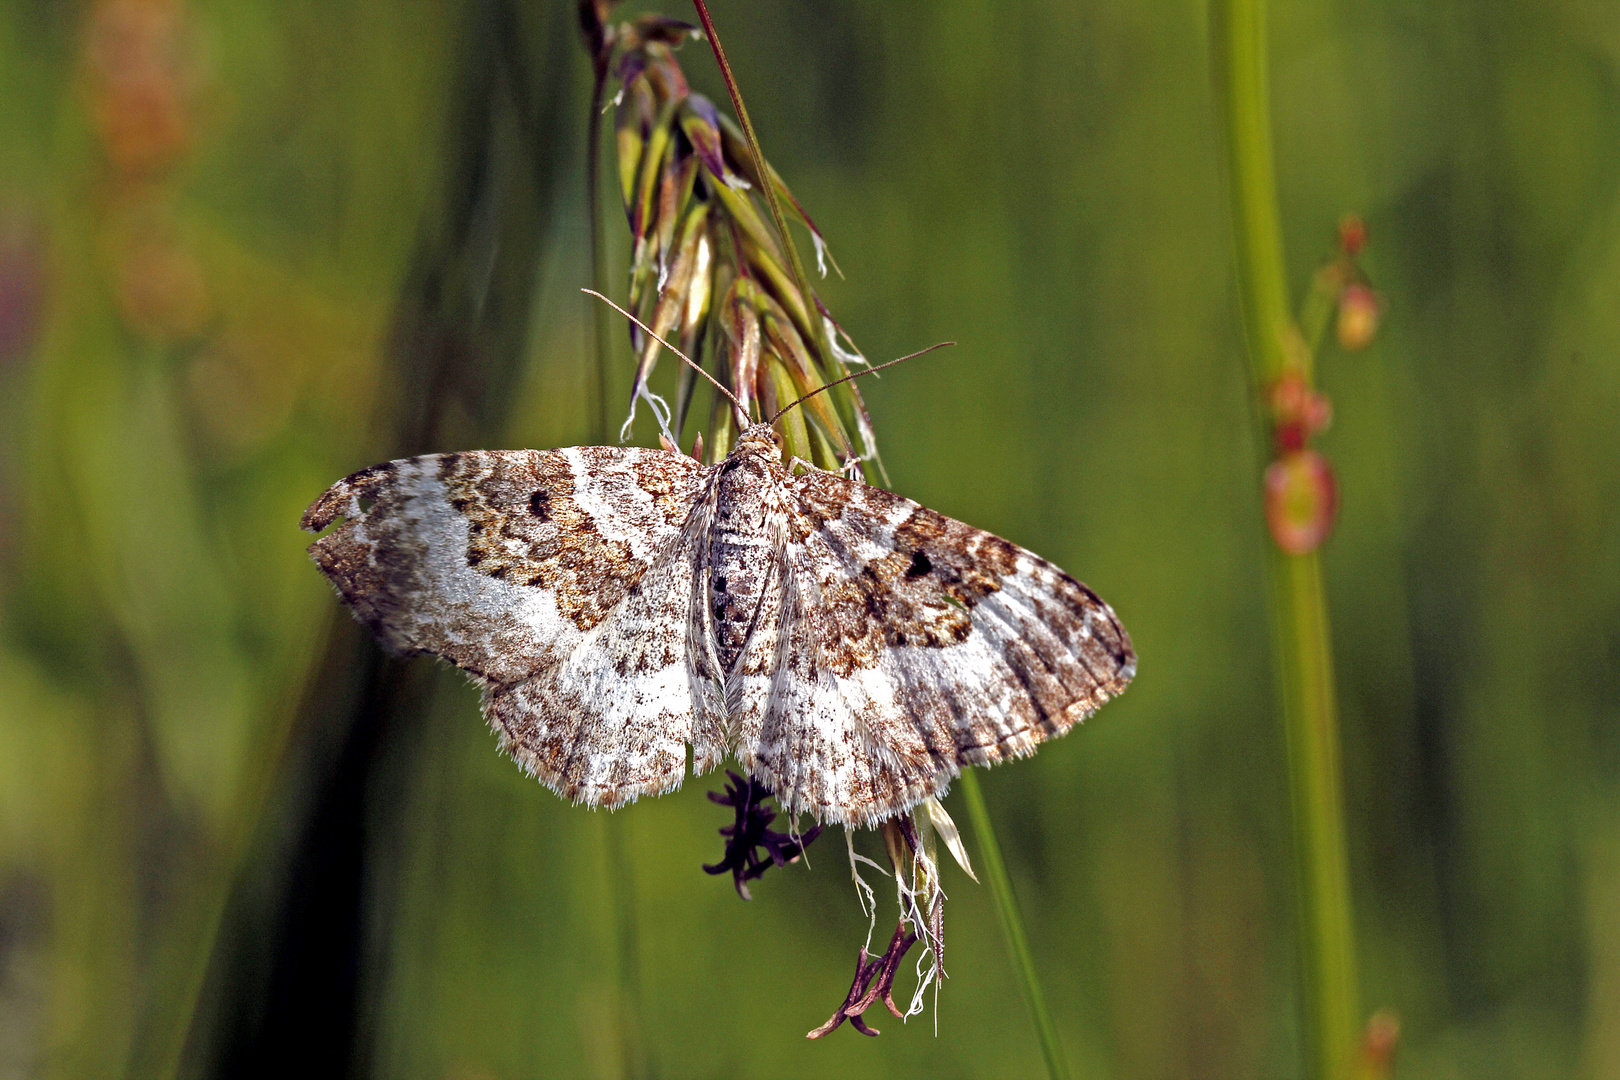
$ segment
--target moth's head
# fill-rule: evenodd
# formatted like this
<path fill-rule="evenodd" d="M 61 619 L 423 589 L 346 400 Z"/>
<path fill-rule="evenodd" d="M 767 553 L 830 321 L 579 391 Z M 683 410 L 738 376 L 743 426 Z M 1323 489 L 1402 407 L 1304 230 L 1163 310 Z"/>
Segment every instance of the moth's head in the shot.
<path fill-rule="evenodd" d="M 750 426 L 741 433 L 733 453 L 763 454 L 775 458 L 780 458 L 782 444 L 781 439 L 770 423 L 757 423 Z"/>

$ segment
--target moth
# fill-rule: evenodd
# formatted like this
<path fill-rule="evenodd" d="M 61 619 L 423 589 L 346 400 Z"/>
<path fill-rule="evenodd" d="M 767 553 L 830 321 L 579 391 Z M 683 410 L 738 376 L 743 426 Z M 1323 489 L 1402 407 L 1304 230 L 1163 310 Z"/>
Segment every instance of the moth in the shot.
<path fill-rule="evenodd" d="M 963 768 L 1028 755 L 1123 691 L 1137 669 L 1131 642 L 1112 609 L 1084 585 L 1036 554 L 887 491 L 834 473 L 790 470 L 771 422 L 748 424 L 725 459 L 713 465 L 669 450 L 599 446 L 426 455 L 374 465 L 335 483 L 308 508 L 301 526 L 323 534 L 308 550 L 356 616 L 394 653 L 435 655 L 466 671 L 483 689 L 483 712 L 504 751 L 558 795 L 610 809 L 679 787 L 689 767 L 699 775 L 731 756 L 774 792 L 783 809 L 829 823 L 872 826 L 942 793 Z"/>

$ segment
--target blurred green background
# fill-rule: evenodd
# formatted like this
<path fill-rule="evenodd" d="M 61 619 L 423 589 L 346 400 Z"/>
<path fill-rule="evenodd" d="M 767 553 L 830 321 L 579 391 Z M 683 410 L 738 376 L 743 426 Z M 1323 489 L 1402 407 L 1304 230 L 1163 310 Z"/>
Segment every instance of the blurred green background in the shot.
<path fill-rule="evenodd" d="M 1042 1065 L 984 890 L 948 868 L 949 973 L 934 1016 L 806 1043 L 844 993 L 864 926 L 836 833 L 757 885 L 750 905 L 698 866 L 720 856 L 709 777 L 611 816 L 566 806 L 497 755 L 471 687 L 452 671 L 380 662 L 303 555 L 302 508 L 351 469 L 407 451 L 568 444 L 596 439 L 582 150 L 589 76 L 570 4 L 552 0 L 12 0 L 0 7 L 0 1077 L 337 1073 L 414 1077 L 1040 1076 Z M 1048 555 L 1109 598 L 1135 637 L 1142 671 L 1131 691 L 1072 736 L 983 777 L 1065 1046 L 1085 1078 L 1285 1078 L 1299 1074 L 1287 785 L 1270 680 L 1256 453 L 1246 394 L 1203 4 L 1104 0 L 909 3 L 714 0 L 714 11 L 767 151 L 829 238 L 848 279 L 823 283 L 829 306 L 874 360 L 950 337 L 962 344 L 865 384 L 887 465 L 899 491 Z M 1365 216 L 1385 326 L 1371 350 L 1320 358 L 1343 510 L 1325 554 L 1342 695 L 1351 855 L 1365 1004 L 1400 1014 L 1399 1077 L 1620 1077 L 1620 20 L 1603 0 L 1303 0 L 1274 5 L 1272 90 L 1290 270 L 1300 296 L 1346 211 Z M 619 334 L 608 411 L 620 417 L 633 362 Z M 700 44 L 681 54 L 696 87 L 724 99 Z M 624 222 L 610 194 L 607 233 L 622 268 Z"/>

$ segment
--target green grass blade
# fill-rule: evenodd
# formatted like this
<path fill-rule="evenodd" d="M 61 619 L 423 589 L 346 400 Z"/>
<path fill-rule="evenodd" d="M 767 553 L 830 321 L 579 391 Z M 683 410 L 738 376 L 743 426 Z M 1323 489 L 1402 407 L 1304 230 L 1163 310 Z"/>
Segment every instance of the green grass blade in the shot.
<path fill-rule="evenodd" d="M 1049 1076 L 1054 1080 L 1068 1080 L 1072 1075 L 1049 1013 L 1024 928 L 1023 921 L 975 771 L 967 770 L 960 776 L 958 784 L 967 804 L 979 845 L 985 881 L 992 893 L 1008 952 L 1039 1040 Z"/>

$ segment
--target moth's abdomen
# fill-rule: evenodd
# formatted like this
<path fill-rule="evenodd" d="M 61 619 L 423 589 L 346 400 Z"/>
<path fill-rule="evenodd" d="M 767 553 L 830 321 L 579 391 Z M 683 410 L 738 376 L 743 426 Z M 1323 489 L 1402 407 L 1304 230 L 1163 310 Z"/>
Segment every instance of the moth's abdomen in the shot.
<path fill-rule="evenodd" d="M 777 544 L 767 525 L 768 511 L 763 497 L 764 479 L 754 461 L 742 461 L 722 474 L 707 548 L 705 594 L 716 651 L 723 672 L 731 673 L 745 647 L 771 576 Z"/>
<path fill-rule="evenodd" d="M 770 555 L 765 545 L 716 536 L 710 544 L 710 567 L 707 592 L 716 650 L 723 672 L 731 672 L 744 648 L 761 602 Z"/>

